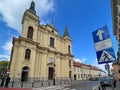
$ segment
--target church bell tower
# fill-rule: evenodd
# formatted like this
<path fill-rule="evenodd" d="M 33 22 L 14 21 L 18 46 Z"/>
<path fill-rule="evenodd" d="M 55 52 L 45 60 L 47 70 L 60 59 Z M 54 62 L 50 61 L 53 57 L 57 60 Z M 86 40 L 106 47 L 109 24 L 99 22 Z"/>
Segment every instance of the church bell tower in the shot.
<path fill-rule="evenodd" d="M 38 27 L 40 20 L 39 22 L 39 18 L 36 14 L 35 7 L 35 3 L 36 2 L 32 1 L 29 9 L 27 9 L 24 13 L 22 20 L 22 35 L 21 36 L 25 38 L 30 39 L 34 41 L 37 41 L 37 37 Z"/>

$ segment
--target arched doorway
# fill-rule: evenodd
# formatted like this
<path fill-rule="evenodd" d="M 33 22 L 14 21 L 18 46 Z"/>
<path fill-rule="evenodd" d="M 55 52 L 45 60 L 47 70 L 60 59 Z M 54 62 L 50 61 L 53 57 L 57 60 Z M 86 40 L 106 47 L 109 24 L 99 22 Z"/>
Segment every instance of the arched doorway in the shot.
<path fill-rule="evenodd" d="M 25 66 L 24 68 L 23 66 L 21 77 L 21 81 L 28 81 L 28 79 L 29 67 Z"/>
<path fill-rule="evenodd" d="M 74 80 L 78 79 L 77 78 L 75 74 L 74 76 Z"/>

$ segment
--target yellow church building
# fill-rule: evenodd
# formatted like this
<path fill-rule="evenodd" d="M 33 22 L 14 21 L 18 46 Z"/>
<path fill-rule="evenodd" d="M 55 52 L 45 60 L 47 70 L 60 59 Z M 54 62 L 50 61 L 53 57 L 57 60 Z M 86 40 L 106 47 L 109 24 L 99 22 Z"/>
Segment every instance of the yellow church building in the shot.
<path fill-rule="evenodd" d="M 10 77 L 16 79 L 20 79 L 21 81 L 40 80 L 53 80 L 54 78 L 59 80 L 60 79 L 69 79 L 73 78 L 73 70 L 72 72 L 73 64 L 72 45 L 72 39 L 69 34 L 68 29 L 69 28 L 65 27 L 63 37 L 60 36 L 58 30 L 53 26 L 55 25 L 51 24 L 41 25 L 40 22 L 39 18 L 36 14 L 35 8 L 35 4 L 32 0 L 29 10 L 28 8 L 24 13 L 22 20 L 22 34 L 18 38 L 14 37 L 13 40 L 12 44 L 13 44 L 11 55 L 11 60 L 10 73 Z"/>

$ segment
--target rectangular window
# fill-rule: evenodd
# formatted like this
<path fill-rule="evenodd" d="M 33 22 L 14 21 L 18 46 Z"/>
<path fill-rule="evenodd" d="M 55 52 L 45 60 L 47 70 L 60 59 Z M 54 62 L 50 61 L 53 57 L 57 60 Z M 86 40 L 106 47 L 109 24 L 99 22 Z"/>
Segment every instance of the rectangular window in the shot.
<path fill-rule="evenodd" d="M 83 74 L 81 74 L 81 78 L 83 78 Z"/>
<path fill-rule="evenodd" d="M 50 46 L 54 47 L 54 38 L 50 37 Z"/>
<path fill-rule="evenodd" d="M 78 78 L 80 78 L 80 75 L 78 73 Z"/>
<path fill-rule="evenodd" d="M 74 68 L 74 71 L 76 71 L 76 68 Z"/>

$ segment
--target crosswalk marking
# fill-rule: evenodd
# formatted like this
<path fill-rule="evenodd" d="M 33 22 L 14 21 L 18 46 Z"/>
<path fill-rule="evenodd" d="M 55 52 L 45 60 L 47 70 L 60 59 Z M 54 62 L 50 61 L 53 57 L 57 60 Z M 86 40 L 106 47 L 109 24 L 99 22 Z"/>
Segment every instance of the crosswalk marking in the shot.
<path fill-rule="evenodd" d="M 32 89 L 34 90 L 77 90 L 75 89 L 65 88 L 65 86 L 52 86 L 51 87 L 47 87 L 37 88 Z"/>

